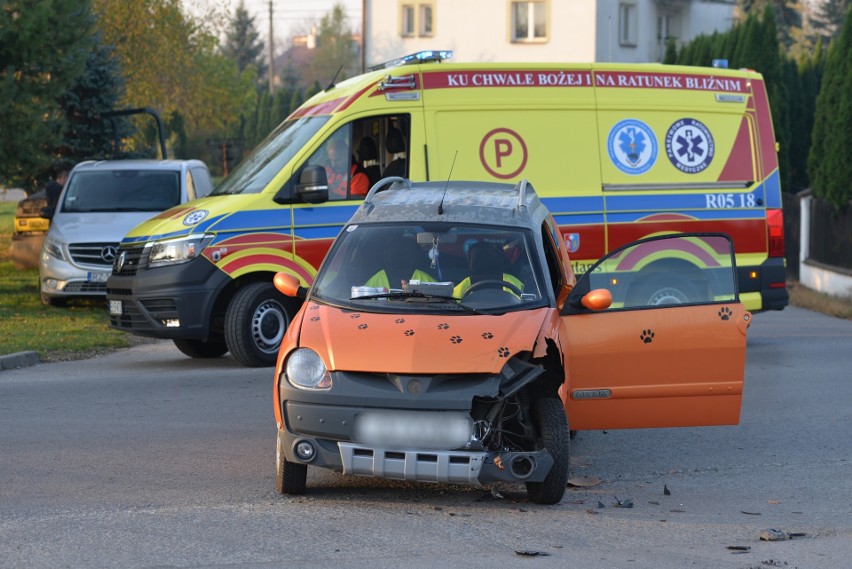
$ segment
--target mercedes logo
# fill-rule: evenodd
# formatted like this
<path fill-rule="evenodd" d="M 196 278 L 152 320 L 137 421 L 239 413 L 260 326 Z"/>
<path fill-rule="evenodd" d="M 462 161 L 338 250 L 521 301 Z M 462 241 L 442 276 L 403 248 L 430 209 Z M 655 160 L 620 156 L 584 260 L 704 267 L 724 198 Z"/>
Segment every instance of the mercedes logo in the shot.
<path fill-rule="evenodd" d="M 100 256 L 103 261 L 109 264 L 113 263 L 115 259 L 117 251 L 117 247 L 113 245 L 107 245 L 102 248 L 100 252 Z"/>

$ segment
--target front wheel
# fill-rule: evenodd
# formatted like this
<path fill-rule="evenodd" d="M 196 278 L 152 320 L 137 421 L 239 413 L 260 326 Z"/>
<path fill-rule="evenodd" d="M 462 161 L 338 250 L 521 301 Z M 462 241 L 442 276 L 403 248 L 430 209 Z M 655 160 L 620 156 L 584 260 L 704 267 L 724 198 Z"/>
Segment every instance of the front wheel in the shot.
<path fill-rule="evenodd" d="M 248 367 L 264 367 L 273 366 L 276 362 L 279 347 L 289 324 L 290 315 L 289 304 L 285 297 L 277 291 L 272 283 L 260 282 L 247 285 L 236 293 L 228 306 L 225 317 L 225 336 L 227 347 L 236 360 Z"/>
<path fill-rule="evenodd" d="M 531 502 L 539 504 L 557 504 L 562 498 L 566 490 L 569 473 L 569 463 L 570 439 L 568 422 L 564 407 L 559 399 L 551 397 L 546 397 L 533 400 L 532 412 L 539 437 L 539 444 L 550 453 L 555 462 L 543 482 L 527 482 L 526 486 L 528 498 Z"/>
<path fill-rule="evenodd" d="M 299 495 L 304 494 L 306 489 L 307 465 L 303 464 L 293 463 L 286 460 L 282 446 L 282 437 L 279 429 L 276 447 L 276 489 L 281 494 Z"/>

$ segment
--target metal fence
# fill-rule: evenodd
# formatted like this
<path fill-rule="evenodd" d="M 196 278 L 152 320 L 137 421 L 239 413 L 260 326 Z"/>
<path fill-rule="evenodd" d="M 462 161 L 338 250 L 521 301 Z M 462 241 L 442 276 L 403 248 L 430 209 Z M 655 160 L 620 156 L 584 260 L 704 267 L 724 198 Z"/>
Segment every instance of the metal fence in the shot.
<path fill-rule="evenodd" d="M 810 214 L 809 258 L 826 265 L 848 270 L 852 270 L 852 206 L 846 207 L 844 211 L 838 212 L 830 204 L 814 198 L 811 205 Z"/>
<path fill-rule="evenodd" d="M 799 280 L 800 235 L 801 229 L 801 216 L 799 200 L 796 195 L 784 192 L 782 195 L 782 202 L 784 222 L 785 256 L 786 257 L 787 277 L 795 280 Z"/>

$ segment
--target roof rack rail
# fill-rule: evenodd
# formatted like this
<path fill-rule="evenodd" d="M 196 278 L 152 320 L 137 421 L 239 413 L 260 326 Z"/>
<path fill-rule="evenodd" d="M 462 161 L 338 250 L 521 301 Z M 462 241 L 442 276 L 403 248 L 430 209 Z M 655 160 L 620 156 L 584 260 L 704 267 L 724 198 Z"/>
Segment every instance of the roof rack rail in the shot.
<path fill-rule="evenodd" d="M 453 51 L 449 50 L 426 50 L 406 55 L 386 62 L 369 67 L 366 71 L 373 71 L 406 65 L 419 63 L 440 62 L 453 56 Z"/>

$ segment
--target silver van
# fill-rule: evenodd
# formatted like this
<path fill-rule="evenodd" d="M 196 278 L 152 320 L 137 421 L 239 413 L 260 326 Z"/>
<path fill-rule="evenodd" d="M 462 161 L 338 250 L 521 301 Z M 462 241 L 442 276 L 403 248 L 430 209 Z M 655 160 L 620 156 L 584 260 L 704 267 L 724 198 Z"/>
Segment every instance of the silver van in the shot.
<path fill-rule="evenodd" d="M 106 284 L 120 241 L 130 230 L 156 213 L 209 194 L 213 186 L 207 166 L 199 160 L 118 160 L 83 162 L 74 167 L 55 207 L 43 209 L 43 215 L 51 220 L 41 253 L 39 265 L 40 294 L 43 303 L 56 306 L 63 305 L 71 298 L 105 296 Z"/>

